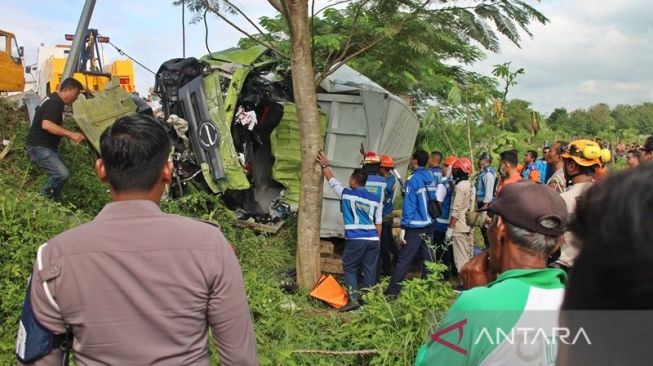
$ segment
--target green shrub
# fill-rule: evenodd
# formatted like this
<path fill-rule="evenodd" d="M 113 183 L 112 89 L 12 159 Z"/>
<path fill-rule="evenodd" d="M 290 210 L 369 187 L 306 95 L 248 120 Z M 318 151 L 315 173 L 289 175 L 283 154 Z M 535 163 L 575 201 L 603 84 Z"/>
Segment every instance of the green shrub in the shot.
<path fill-rule="evenodd" d="M 15 363 L 13 352 L 19 316 L 27 282 L 38 247 L 52 237 L 68 229 L 81 224 L 89 220 L 89 216 L 79 211 L 75 211 L 53 202 L 34 193 L 25 193 L 16 191 L 3 186 L 0 198 L 0 274 L 0 289 L 0 298 L 0 318 L 2 322 L 0 338 L 0 364 L 7 365 Z"/>

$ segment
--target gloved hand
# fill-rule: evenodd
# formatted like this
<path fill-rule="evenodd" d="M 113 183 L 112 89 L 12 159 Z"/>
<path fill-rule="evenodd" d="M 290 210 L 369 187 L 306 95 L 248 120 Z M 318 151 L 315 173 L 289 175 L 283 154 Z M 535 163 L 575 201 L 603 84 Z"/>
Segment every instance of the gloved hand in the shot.
<path fill-rule="evenodd" d="M 400 245 L 402 245 L 402 246 L 406 244 L 405 235 L 405 229 L 401 229 L 400 232 L 399 237 Z"/>
<path fill-rule="evenodd" d="M 453 230 L 452 228 L 448 228 L 446 231 L 445 236 L 445 240 L 448 241 L 452 239 Z"/>

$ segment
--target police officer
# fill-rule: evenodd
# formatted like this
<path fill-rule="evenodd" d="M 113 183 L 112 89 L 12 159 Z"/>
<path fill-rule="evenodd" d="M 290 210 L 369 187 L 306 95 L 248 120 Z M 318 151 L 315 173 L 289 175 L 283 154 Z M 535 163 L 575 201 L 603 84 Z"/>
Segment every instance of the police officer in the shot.
<path fill-rule="evenodd" d="M 422 278 L 428 274 L 426 262 L 433 262 L 435 258 L 434 252 L 427 242 L 433 236 L 433 220 L 429 214 L 427 206 L 430 200 L 435 200 L 435 194 L 436 188 L 432 174 L 426 167 L 428 159 L 428 153 L 423 150 L 418 150 L 412 156 L 412 165 L 413 173 L 406 182 L 403 202 L 400 239 L 403 245 L 399 253 L 399 259 L 389 287 L 384 294 L 394 297 L 401 291 L 401 283 L 405 278 L 415 257 L 420 253 L 422 258 Z"/>
<path fill-rule="evenodd" d="M 172 180 L 172 163 L 168 161 L 171 143 L 165 130 L 154 118 L 142 115 L 131 115 L 119 119 L 100 136 L 101 158 L 97 160 L 95 168 L 100 180 L 109 184 L 112 202 L 106 205 L 93 221 L 65 232 L 51 239 L 39 248 L 31 279 L 33 285 L 27 294 L 17 342 L 17 356 L 39 366 L 62 365 L 62 354 L 58 347 L 47 349 L 48 342 L 34 344 L 35 321 L 55 336 L 66 333 L 66 328 L 71 328 L 74 339 L 72 345 L 78 365 L 206 365 L 210 364 L 207 338 L 210 326 L 222 365 L 257 365 L 255 337 L 241 273 L 234 251 L 218 227 L 189 218 L 162 213 L 159 202 L 167 184 Z M 34 360 L 39 345 L 43 358 Z"/>

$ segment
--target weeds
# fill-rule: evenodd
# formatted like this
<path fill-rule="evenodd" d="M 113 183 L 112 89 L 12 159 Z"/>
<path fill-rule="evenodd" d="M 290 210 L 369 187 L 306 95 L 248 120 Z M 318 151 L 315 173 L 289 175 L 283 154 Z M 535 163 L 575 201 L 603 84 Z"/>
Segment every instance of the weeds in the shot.
<path fill-rule="evenodd" d="M 294 268 L 296 231 L 296 222 L 290 219 L 277 235 L 262 235 L 234 225 L 234 214 L 223 206 L 219 197 L 202 191 L 195 191 L 179 199 L 163 201 L 161 206 L 164 211 L 209 220 L 219 224 L 226 237 L 235 247 L 240 261 L 256 332 L 259 360 L 262 365 L 407 365 L 412 363 L 417 349 L 427 338 L 429 331 L 439 322 L 453 295 L 449 285 L 438 280 L 444 266 L 434 265 L 429 278 L 406 281 L 401 296 L 390 302 L 382 295 L 387 283 L 381 283 L 364 295 L 365 306 L 352 314 L 343 314 L 312 298 L 305 291 L 289 292 L 287 284 L 293 280 L 289 274 Z M 92 219 L 109 199 L 107 188 L 98 182 L 93 173 L 94 151 L 87 145 L 62 144 L 60 151 L 72 174 L 59 204 L 48 200 L 37 194 L 45 178 L 44 174 L 31 166 L 23 150 L 28 124 L 18 121 L 6 132 L 16 136 L 16 144 L 7 158 L 0 162 L 0 271 L 2 330 L 0 334 L 0 365 L 15 364 L 13 353 L 20 308 L 38 245 L 59 233 Z M 331 351 L 364 350 L 376 350 L 373 354 L 353 355 L 327 354 Z M 322 350 L 328 353 L 298 353 L 297 350 Z"/>

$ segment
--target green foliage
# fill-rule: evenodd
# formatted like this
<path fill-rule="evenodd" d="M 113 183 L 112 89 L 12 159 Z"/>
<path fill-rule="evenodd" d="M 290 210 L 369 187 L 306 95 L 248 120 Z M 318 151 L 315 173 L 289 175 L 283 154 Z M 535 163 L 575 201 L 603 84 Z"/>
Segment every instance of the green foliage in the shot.
<path fill-rule="evenodd" d="M 618 105 L 612 109 L 606 103 L 599 103 L 587 109 L 577 109 L 569 113 L 563 108 L 556 108 L 547 119 L 549 126 L 556 131 L 567 134 L 572 138 L 583 137 L 599 137 L 610 142 L 620 138 L 629 143 L 641 142 L 645 137 L 653 133 L 653 103 L 645 103 L 637 105 Z"/>
<path fill-rule="evenodd" d="M 218 196 L 196 189 L 180 199 L 163 201 L 161 206 L 164 211 L 209 220 L 219 224 L 226 237 L 234 246 L 240 262 L 257 336 L 259 361 L 263 365 L 400 365 L 412 363 L 417 349 L 427 338 L 429 329 L 434 328 L 448 306 L 453 293 L 449 284 L 438 280 L 440 267 L 434 268 L 435 272 L 430 278 L 407 281 L 401 298 L 389 303 L 382 294 L 387 282 L 378 286 L 365 296 L 366 306 L 354 314 L 341 314 L 323 303 L 312 298 L 305 292 L 289 293 L 284 290 L 291 281 L 289 273 L 294 267 L 297 230 L 295 219 L 289 219 L 277 235 L 262 235 L 234 225 L 234 213 L 224 208 Z M 72 173 L 72 181 L 65 187 L 62 202 L 54 202 L 37 195 L 45 175 L 31 166 L 22 149 L 27 124 L 20 122 L 5 130 L 15 136 L 19 146 L 0 163 L 0 284 L 0 313 L 2 317 L 2 331 L 0 335 L 0 365 L 15 364 L 13 352 L 20 310 L 28 277 L 31 271 L 37 247 L 50 238 L 70 228 L 91 220 L 108 199 L 105 186 L 101 185 L 93 175 L 94 154 L 84 146 L 63 145 L 61 152 Z M 338 351 L 376 349 L 381 353 L 372 355 L 335 355 L 295 352 L 307 349 Z M 210 345 L 210 353 L 215 355 L 215 348 Z"/>
<path fill-rule="evenodd" d="M 348 63 L 356 69 L 395 94 L 414 96 L 419 104 L 434 98 L 445 99 L 451 87 L 465 79 L 490 79 L 449 64 L 453 61 L 466 66 L 485 57 L 483 50 L 495 52 L 499 51 L 499 36 L 503 35 L 518 46 L 521 40 L 520 30 L 530 35 L 528 28 L 532 22 L 547 23 L 548 19 L 536 9 L 522 1 L 512 0 L 498 1 L 484 0 L 475 2 L 471 5 L 443 0 L 430 2 L 418 0 L 349 0 L 345 8 L 337 8 L 331 4 L 322 9 L 317 9 L 311 21 L 313 58 L 316 71 L 323 74 L 344 63 Z M 290 36 L 285 18 L 280 14 L 274 17 L 261 17 L 259 21 L 265 34 L 256 34 L 240 40 L 239 47 L 249 47 L 261 42 L 270 44 L 286 56 L 290 54 Z M 207 8 L 225 15 L 238 14 L 238 9 L 226 1 L 189 0 L 172 2 L 176 6 L 185 5 L 195 14 L 193 21 L 201 19 Z"/>
<path fill-rule="evenodd" d="M 67 208 L 31 192 L 18 191 L 2 184 L 0 199 L 0 274 L 0 288 L 2 288 L 0 306 L 0 319 L 2 319 L 2 332 L 0 336 L 0 364 L 7 365 L 15 363 L 15 357 L 13 353 L 21 304 L 25 293 L 25 286 L 31 271 L 37 248 L 50 238 L 66 230 L 89 220 L 90 216 L 80 211 Z"/>

